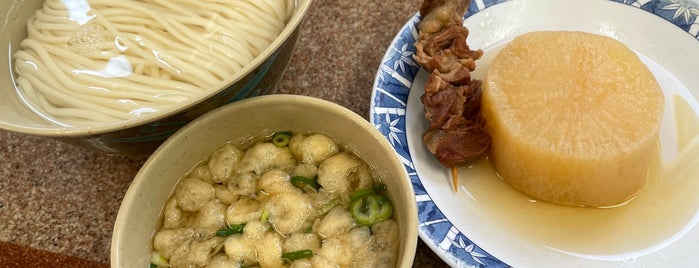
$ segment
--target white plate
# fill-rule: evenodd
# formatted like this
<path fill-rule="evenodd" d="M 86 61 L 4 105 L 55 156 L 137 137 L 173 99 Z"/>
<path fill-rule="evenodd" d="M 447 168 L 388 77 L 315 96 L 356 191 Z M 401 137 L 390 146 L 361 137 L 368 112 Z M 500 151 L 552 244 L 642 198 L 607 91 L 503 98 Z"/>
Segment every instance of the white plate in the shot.
<path fill-rule="evenodd" d="M 686 266 L 699 263 L 699 228 L 695 227 L 699 217 L 699 108 L 697 100 L 699 93 L 699 3 L 695 0 L 584 1 L 538 0 L 503 1 L 473 0 L 463 24 L 470 30 L 468 42 L 472 49 L 483 49 L 485 57 L 478 61 L 474 79 L 482 78 L 492 57 L 500 46 L 522 33 L 540 30 L 577 30 L 609 36 L 618 39 L 634 50 L 649 67 L 664 90 L 666 102 L 665 115 L 660 135 L 661 151 L 660 162 L 665 173 L 673 173 L 652 181 L 636 199 L 621 208 L 603 210 L 559 207 L 529 200 L 492 175 L 483 176 L 481 171 L 492 172 L 492 168 L 484 164 L 460 168 L 459 192 L 454 193 L 451 186 L 449 171 L 438 163 L 422 144 L 421 136 L 427 125 L 419 97 L 423 94 L 426 74 L 413 59 L 416 25 L 420 19 L 417 14 L 403 27 L 387 50 L 375 80 L 370 111 L 370 120 L 390 141 L 403 161 L 412 181 L 417 199 L 420 237 L 429 246 L 449 265 L 464 267 L 540 267 L 544 266 L 587 267 L 643 266 L 648 267 Z"/>

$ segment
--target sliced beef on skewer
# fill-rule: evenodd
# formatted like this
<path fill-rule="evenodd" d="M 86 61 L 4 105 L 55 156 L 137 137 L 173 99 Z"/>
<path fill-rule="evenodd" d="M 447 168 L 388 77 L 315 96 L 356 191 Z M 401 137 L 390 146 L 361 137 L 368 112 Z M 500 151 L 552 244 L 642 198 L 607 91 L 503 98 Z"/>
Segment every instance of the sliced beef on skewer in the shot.
<path fill-rule="evenodd" d="M 428 129 L 423 135 L 423 141 L 428 149 L 443 165 L 452 169 L 452 176 L 455 192 L 457 189 L 457 167 L 473 161 L 484 155 L 491 143 L 490 136 L 483 131 L 483 123 L 479 115 L 480 109 L 481 81 L 471 79 L 471 73 L 476 67 L 475 61 L 484 53 L 480 50 L 471 50 L 466 42 L 469 32 L 462 24 L 462 18 L 470 4 L 470 0 L 425 0 L 420 9 L 422 19 L 418 26 L 418 39 L 415 43 L 416 51 L 415 60 L 430 73 L 421 100 L 425 108 L 425 118 L 431 123 Z"/>
<path fill-rule="evenodd" d="M 430 75 L 426 87 L 426 92 L 421 98 L 425 108 L 425 116 L 430 122 L 430 127 L 423 135 L 423 141 L 429 150 L 444 166 L 451 167 L 463 165 L 480 158 L 486 151 L 490 144 L 490 137 L 482 129 L 480 119 L 478 114 L 480 109 L 480 95 L 481 82 L 475 79 L 467 85 L 454 86 L 445 82 L 437 75 Z"/>

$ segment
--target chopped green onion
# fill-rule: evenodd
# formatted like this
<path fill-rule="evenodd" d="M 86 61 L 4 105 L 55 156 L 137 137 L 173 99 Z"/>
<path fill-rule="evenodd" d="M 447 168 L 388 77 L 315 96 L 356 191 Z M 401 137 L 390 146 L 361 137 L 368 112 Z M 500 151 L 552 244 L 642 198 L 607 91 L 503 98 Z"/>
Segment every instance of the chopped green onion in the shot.
<path fill-rule="evenodd" d="M 375 192 L 373 188 L 365 188 L 365 189 L 354 191 L 350 196 L 350 200 L 353 201 L 366 195 L 370 194 L 374 194 Z"/>
<path fill-rule="evenodd" d="M 150 264 L 150 268 L 167 267 L 169 266 L 168 261 L 157 251 L 152 251 L 151 253 Z"/>
<path fill-rule="evenodd" d="M 260 221 L 264 222 L 268 220 L 269 213 L 267 209 L 264 209 L 261 216 Z"/>
<path fill-rule="evenodd" d="M 340 204 L 340 199 L 336 199 L 332 199 L 332 200 L 326 204 L 323 205 L 317 212 L 317 216 L 321 216 L 325 214 L 331 210 L 331 209 Z"/>
<path fill-rule="evenodd" d="M 376 185 L 373 187 L 375 192 L 380 192 L 386 190 L 387 188 L 385 184 L 381 183 L 381 184 Z"/>
<path fill-rule="evenodd" d="M 305 228 L 304 232 L 307 233 L 311 233 L 313 229 L 313 227 L 311 226 L 309 226 Z"/>
<path fill-rule="evenodd" d="M 313 251 L 309 249 L 303 249 L 305 250 L 301 250 L 290 252 L 284 253 L 283 252 L 282 257 L 285 262 L 290 263 L 294 261 L 299 259 L 308 258 L 313 256 Z"/>
<path fill-rule="evenodd" d="M 376 223 L 387 219 L 391 217 L 393 212 L 393 206 L 389 199 L 386 196 L 373 194 L 368 194 L 352 201 L 350 205 L 350 211 L 354 219 L 361 225 L 370 226 Z"/>
<path fill-rule="evenodd" d="M 316 192 L 320 187 L 320 186 L 317 181 L 317 179 L 312 179 L 302 176 L 292 176 L 290 180 L 291 184 L 298 188 L 299 188 L 305 191 L 303 192 L 308 192 L 308 190 L 312 189 Z"/>
<path fill-rule="evenodd" d="M 272 137 L 272 140 L 273 144 L 279 147 L 286 147 L 288 144 L 292 135 L 292 131 L 283 131 L 279 132 L 275 132 Z"/>
<path fill-rule="evenodd" d="M 222 237 L 226 237 L 235 234 L 242 234 L 245 226 L 245 223 L 241 223 L 243 224 L 238 224 L 232 225 L 227 228 L 221 229 L 216 232 L 216 236 Z"/>

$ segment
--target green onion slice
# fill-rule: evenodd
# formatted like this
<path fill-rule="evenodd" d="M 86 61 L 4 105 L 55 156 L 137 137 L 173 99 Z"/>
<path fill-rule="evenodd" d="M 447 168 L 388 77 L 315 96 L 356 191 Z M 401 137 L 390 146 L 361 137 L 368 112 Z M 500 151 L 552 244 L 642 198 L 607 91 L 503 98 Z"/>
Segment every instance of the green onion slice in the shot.
<path fill-rule="evenodd" d="M 149 268 L 168 267 L 169 267 L 168 261 L 157 251 L 152 251 L 151 253 L 150 264 Z"/>
<path fill-rule="evenodd" d="M 316 179 L 312 179 L 302 176 L 292 176 L 290 180 L 291 183 L 298 188 L 302 189 L 305 193 L 312 189 L 316 191 L 321 187 L 318 183 Z"/>
<path fill-rule="evenodd" d="M 376 223 L 387 219 L 391 217 L 393 212 L 393 206 L 389 199 L 386 196 L 373 194 L 368 194 L 352 201 L 350 205 L 350 211 L 354 219 L 361 225 L 370 226 Z"/>
<path fill-rule="evenodd" d="M 380 192 L 386 190 L 387 188 L 385 184 L 382 183 L 374 186 L 374 191 L 376 192 Z"/>
<path fill-rule="evenodd" d="M 279 132 L 275 132 L 272 137 L 272 140 L 273 144 L 279 147 L 285 147 L 287 146 L 292 135 L 292 131 L 281 131 Z"/>
<path fill-rule="evenodd" d="M 282 255 L 283 260 L 288 263 L 290 263 L 294 261 L 299 259 L 308 258 L 313 256 L 313 251 L 309 249 L 303 249 L 305 250 L 301 250 L 284 253 Z"/>
<path fill-rule="evenodd" d="M 267 209 L 264 209 L 261 216 L 260 221 L 264 222 L 268 220 L 269 212 Z"/>
<path fill-rule="evenodd" d="M 350 200 L 353 201 L 366 195 L 371 194 L 375 194 L 375 192 L 373 188 L 366 188 L 364 189 L 358 190 L 354 192 L 350 195 Z"/>
<path fill-rule="evenodd" d="M 230 225 L 228 228 L 221 229 L 216 232 L 216 236 L 222 237 L 226 237 L 235 234 L 242 234 L 245 226 L 245 222 L 241 224 Z"/>
<path fill-rule="evenodd" d="M 327 213 L 336 206 L 340 204 L 341 202 L 341 200 L 337 198 L 336 198 L 334 199 L 333 199 L 329 202 L 323 205 L 316 213 L 316 215 L 321 216 Z"/>

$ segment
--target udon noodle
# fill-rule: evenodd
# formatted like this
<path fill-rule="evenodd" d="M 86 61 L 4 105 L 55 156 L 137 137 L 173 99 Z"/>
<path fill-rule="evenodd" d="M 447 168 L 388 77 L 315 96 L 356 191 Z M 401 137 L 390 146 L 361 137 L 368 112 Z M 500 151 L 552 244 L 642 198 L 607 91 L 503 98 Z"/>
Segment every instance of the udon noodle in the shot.
<path fill-rule="evenodd" d="M 32 110 L 47 120 L 66 126 L 81 126 L 115 122 L 131 119 L 189 99 L 217 85 L 241 69 L 272 43 L 285 26 L 295 6 L 295 0 L 241 0 L 237 1 L 215 0 L 118 0 L 47 0 L 27 23 L 28 37 L 21 42 L 21 49 L 14 54 L 15 81 L 19 94 Z"/>

